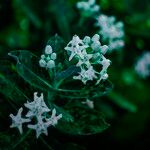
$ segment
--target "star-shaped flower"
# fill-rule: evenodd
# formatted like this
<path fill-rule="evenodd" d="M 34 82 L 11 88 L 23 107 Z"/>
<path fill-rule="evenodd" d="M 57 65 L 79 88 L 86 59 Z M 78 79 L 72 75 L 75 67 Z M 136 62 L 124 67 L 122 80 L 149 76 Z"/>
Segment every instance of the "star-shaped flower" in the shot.
<path fill-rule="evenodd" d="M 27 112 L 26 117 L 31 117 L 41 115 L 46 112 L 49 112 L 50 110 L 47 106 L 44 101 L 43 94 L 43 92 L 40 97 L 37 96 L 37 92 L 35 92 L 34 95 L 34 101 L 32 102 L 28 102 L 24 104 L 26 108 L 27 107 L 29 109 L 28 114 Z"/>
<path fill-rule="evenodd" d="M 12 114 L 10 114 L 10 116 L 12 120 L 12 125 L 9 127 L 12 128 L 17 127 L 20 133 L 22 134 L 23 133 L 22 124 L 28 122 L 32 121 L 29 119 L 22 118 L 21 115 L 23 110 L 22 106 L 18 111 L 17 115 L 15 116 Z"/>
<path fill-rule="evenodd" d="M 110 65 L 111 61 L 108 59 L 106 59 L 103 55 L 102 57 L 102 61 L 99 62 L 101 63 L 103 68 L 101 69 L 106 70 L 107 70 L 107 69 Z"/>
<path fill-rule="evenodd" d="M 107 70 L 102 70 L 99 75 L 100 75 L 99 80 L 97 80 L 96 85 L 100 83 L 102 79 L 103 80 L 106 80 L 108 77 Z"/>
<path fill-rule="evenodd" d="M 81 68 L 81 71 L 78 76 L 75 76 L 72 78 L 80 80 L 81 80 L 85 85 L 87 81 L 90 80 L 96 79 L 98 77 L 94 74 L 97 72 L 93 69 L 93 66 L 91 66 L 87 69 L 89 70 L 85 70 L 84 68 Z"/>
<path fill-rule="evenodd" d="M 34 125 L 30 124 L 29 123 L 28 128 L 33 129 L 36 131 L 36 135 L 37 139 L 40 135 L 40 134 L 45 133 L 43 134 L 48 135 L 48 133 L 47 129 L 49 126 L 48 127 L 47 122 L 45 122 L 41 119 L 43 119 L 42 116 L 38 116 L 37 119 L 38 120 L 37 124 Z"/>
<path fill-rule="evenodd" d="M 65 48 L 65 50 L 69 51 L 70 52 L 71 52 L 69 59 L 69 61 L 73 59 L 73 57 L 77 56 L 76 55 L 82 58 L 83 58 L 83 56 L 82 51 L 88 47 L 88 45 L 85 45 L 81 39 L 76 35 L 72 37 L 74 38 L 69 42 Z"/>
<path fill-rule="evenodd" d="M 86 50 L 85 50 L 82 52 L 83 58 L 79 58 L 79 62 L 75 65 L 81 67 L 84 63 L 87 67 L 91 66 L 91 64 L 89 60 L 93 57 L 93 54 L 87 54 Z"/>
<path fill-rule="evenodd" d="M 62 114 L 58 114 L 60 115 L 56 116 L 56 109 L 53 109 L 52 112 L 52 114 L 50 118 L 49 119 L 45 119 L 47 120 L 47 124 L 49 125 L 53 125 L 54 127 L 58 122 L 58 120 L 62 118 Z"/>

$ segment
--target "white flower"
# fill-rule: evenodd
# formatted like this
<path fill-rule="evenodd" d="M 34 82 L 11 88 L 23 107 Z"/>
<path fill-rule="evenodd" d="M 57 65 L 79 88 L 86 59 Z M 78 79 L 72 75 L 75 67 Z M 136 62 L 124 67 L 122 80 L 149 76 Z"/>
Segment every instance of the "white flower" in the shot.
<path fill-rule="evenodd" d="M 82 102 L 82 104 L 86 104 L 90 109 L 94 109 L 94 102 L 88 99 L 84 102 Z"/>
<path fill-rule="evenodd" d="M 107 70 L 110 65 L 111 61 L 108 59 L 106 59 L 103 55 L 102 57 L 102 61 L 99 62 L 102 64 L 102 68 L 103 70 Z"/>
<path fill-rule="evenodd" d="M 110 52 L 112 50 L 116 50 L 122 48 L 124 45 L 124 39 L 123 41 L 124 35 L 124 24 L 121 22 L 116 22 L 116 18 L 112 16 L 110 17 L 107 16 L 102 14 L 103 15 L 101 15 L 97 18 L 97 22 L 96 24 L 100 29 L 99 33 L 103 36 L 102 37 L 103 41 L 108 41 L 108 44 L 110 48 L 109 47 Z"/>
<path fill-rule="evenodd" d="M 43 94 L 40 95 L 42 96 L 37 96 L 37 92 L 35 92 L 34 95 L 34 101 L 29 103 L 28 101 L 25 105 L 29 110 L 28 113 L 26 115 L 27 119 L 21 117 L 21 114 L 23 110 L 23 108 L 20 108 L 17 115 L 15 116 L 12 114 L 10 114 L 10 116 L 12 119 L 12 125 L 10 126 L 11 128 L 16 127 L 18 128 L 21 134 L 22 134 L 23 130 L 22 129 L 22 124 L 26 122 L 30 122 L 32 118 L 33 119 L 37 121 L 37 123 L 35 124 L 28 124 L 27 128 L 34 129 L 36 131 L 36 135 L 37 139 L 43 132 L 45 135 L 49 135 L 48 134 L 47 128 L 51 126 L 55 126 L 58 122 L 58 120 L 62 118 L 62 114 L 58 114 L 60 115 L 56 116 L 56 111 L 57 110 L 53 109 L 52 114 L 48 119 L 47 117 L 49 116 L 48 113 L 49 112 L 51 111 L 47 106 L 44 101 Z"/>
<path fill-rule="evenodd" d="M 94 3 L 97 1 L 93 0 L 89 0 L 86 2 L 87 1 L 82 1 L 77 3 L 77 7 L 80 11 L 81 9 L 81 12 L 84 14 L 82 15 L 89 16 L 94 15 L 96 13 L 100 10 L 100 7 Z"/>
<path fill-rule="evenodd" d="M 100 83 L 101 80 L 106 80 L 108 78 L 108 74 L 107 74 L 106 70 L 102 70 L 100 73 L 100 76 L 98 81 L 97 79 L 96 85 Z"/>
<path fill-rule="evenodd" d="M 146 78 L 146 77 L 150 76 L 150 52 L 144 52 L 146 53 L 142 53 L 144 54 L 140 57 L 135 66 L 135 70 L 138 75 L 142 78 Z"/>
<path fill-rule="evenodd" d="M 73 57 L 78 56 L 82 58 L 83 58 L 82 51 L 88 47 L 88 46 L 84 44 L 82 40 L 76 35 L 72 37 L 74 38 L 69 42 L 65 48 L 65 50 L 69 51 L 70 52 L 71 52 L 69 59 L 69 61 L 72 60 Z"/>
<path fill-rule="evenodd" d="M 109 44 L 109 50 L 111 51 L 115 49 L 117 50 L 118 49 L 122 48 L 125 44 L 124 40 L 120 39 L 116 39 L 118 40 L 114 39 L 116 40 L 110 39 Z"/>
<path fill-rule="evenodd" d="M 10 114 L 10 116 L 12 120 L 12 125 L 9 127 L 12 128 L 17 127 L 18 128 L 20 133 L 22 134 L 23 133 L 22 124 L 28 122 L 32 121 L 29 119 L 22 118 L 21 115 L 23 110 L 22 106 L 18 111 L 17 115 L 15 116 L 12 114 Z"/>
<path fill-rule="evenodd" d="M 87 67 L 91 66 L 89 59 L 90 60 L 93 56 L 93 54 L 87 54 L 86 50 L 85 50 L 82 52 L 83 58 L 79 58 L 79 62 L 75 65 L 80 67 L 85 64 Z"/>
<path fill-rule="evenodd" d="M 59 119 L 60 120 L 62 118 L 62 114 L 58 114 L 60 115 L 56 116 L 56 109 L 53 109 L 52 112 L 52 114 L 50 118 L 48 119 L 46 119 L 48 125 L 52 125 L 53 126 L 57 125 Z"/>
<path fill-rule="evenodd" d="M 30 124 L 29 123 L 28 128 L 33 129 L 36 131 L 36 136 L 37 138 L 41 135 L 39 134 L 45 133 L 43 134 L 48 135 L 47 127 L 48 129 L 49 125 L 47 125 L 47 122 L 43 122 L 42 117 L 38 116 L 37 119 L 38 120 L 37 124 L 34 125 Z"/>
<path fill-rule="evenodd" d="M 42 54 L 41 56 L 41 60 L 40 58 L 39 63 L 40 67 L 46 68 L 47 69 L 51 69 L 55 67 L 55 61 L 57 57 L 57 54 L 55 53 L 53 53 L 52 47 L 49 45 L 47 45 L 45 49 L 45 54 Z"/>
<path fill-rule="evenodd" d="M 80 80 L 81 80 L 85 85 L 87 81 L 96 79 L 98 77 L 94 74 L 96 73 L 94 69 L 93 70 L 93 66 L 91 66 L 87 69 L 89 70 L 86 70 L 82 68 L 81 67 L 81 71 L 78 76 L 75 76 L 72 78 Z"/>
<path fill-rule="evenodd" d="M 24 104 L 26 108 L 27 107 L 29 109 L 28 114 L 27 112 L 26 117 L 31 117 L 41 115 L 46 112 L 49 112 L 50 110 L 47 106 L 44 101 L 43 94 L 43 92 L 40 97 L 37 96 L 37 92 L 35 92 L 34 95 L 34 101 L 30 102 L 26 101 L 28 102 Z"/>

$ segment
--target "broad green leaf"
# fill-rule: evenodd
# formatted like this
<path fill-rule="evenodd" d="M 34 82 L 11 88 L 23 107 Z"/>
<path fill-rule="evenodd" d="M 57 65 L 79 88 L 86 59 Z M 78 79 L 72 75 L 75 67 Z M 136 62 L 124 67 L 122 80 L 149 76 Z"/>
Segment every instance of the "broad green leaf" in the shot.
<path fill-rule="evenodd" d="M 40 74 L 39 72 L 37 72 L 38 65 L 38 61 L 39 61 L 37 56 L 36 56 L 30 52 L 25 50 L 21 50 L 17 51 L 13 51 L 8 54 L 13 57 L 17 60 L 17 64 L 16 67 L 17 71 L 21 77 L 31 85 L 36 88 L 38 88 L 42 90 L 43 91 L 53 90 L 52 86 L 46 81 L 41 77 L 38 75 L 36 74 L 38 73 Z M 41 74 L 42 75 L 44 76 L 45 75 L 41 73 Z"/>
<path fill-rule="evenodd" d="M 66 133 L 74 135 L 88 135 L 100 133 L 107 129 L 109 126 L 108 122 L 107 124 L 104 117 L 102 113 L 97 111 L 93 109 L 91 110 L 87 108 L 75 106 L 69 107 L 68 106 L 68 110 L 74 117 L 74 121 L 66 124 L 62 122 L 59 123 L 56 127 L 63 132 Z"/>

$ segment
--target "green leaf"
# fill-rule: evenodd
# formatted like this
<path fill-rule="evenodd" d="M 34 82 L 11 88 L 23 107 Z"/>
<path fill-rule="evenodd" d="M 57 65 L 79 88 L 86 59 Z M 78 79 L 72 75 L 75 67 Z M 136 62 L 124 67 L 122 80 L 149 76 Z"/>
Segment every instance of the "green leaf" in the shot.
<path fill-rule="evenodd" d="M 106 122 L 102 113 L 95 110 L 90 110 L 85 108 L 73 107 L 72 108 L 68 108 L 70 109 L 70 113 L 74 116 L 74 120 L 73 122 L 69 122 L 66 124 L 65 122 L 61 122 L 60 120 L 59 124 L 55 127 L 57 128 L 63 132 L 66 133 L 74 135 L 88 135 L 100 133 L 107 129 L 110 125 L 107 123 Z"/>
<path fill-rule="evenodd" d="M 37 69 L 39 69 L 38 66 L 38 61 L 37 56 L 36 56 L 30 52 L 25 50 L 20 50 L 16 51 L 13 51 L 8 54 L 13 57 L 17 60 L 17 64 L 16 67 L 17 71 L 21 77 L 31 85 L 36 88 L 41 89 L 43 91 L 53 90 L 52 86 L 46 81 L 41 77 L 40 78 L 39 74 L 44 76 L 44 73 L 39 73 Z"/>
<path fill-rule="evenodd" d="M 77 101 L 72 100 L 70 103 L 65 106 L 65 109 L 67 109 L 69 113 L 73 116 L 74 116 L 74 121 L 66 123 L 60 120 L 59 124 L 55 127 L 57 128 L 63 132 L 68 134 L 77 135 L 88 135 L 100 133 L 107 129 L 110 125 L 105 121 L 105 117 L 104 116 L 101 112 L 96 110 L 97 109 L 91 109 L 82 104 L 81 101 Z"/>
<path fill-rule="evenodd" d="M 15 77 L 14 79 L 15 74 L 15 70 L 14 66 L 13 66 L 9 64 L 11 63 L 2 61 L 1 63 L 0 61 L 0 73 L 1 71 L 0 76 L 0 92 L 8 98 L 11 99 L 14 103 L 18 104 L 18 103 L 26 101 L 28 99 L 27 97 L 21 90 L 17 85 L 17 83 L 15 83 Z"/>
<path fill-rule="evenodd" d="M 134 113 L 135 112 L 137 111 L 137 106 L 130 102 L 124 97 L 118 93 L 116 92 L 111 92 L 108 96 L 110 99 L 111 100 L 120 107 Z"/>

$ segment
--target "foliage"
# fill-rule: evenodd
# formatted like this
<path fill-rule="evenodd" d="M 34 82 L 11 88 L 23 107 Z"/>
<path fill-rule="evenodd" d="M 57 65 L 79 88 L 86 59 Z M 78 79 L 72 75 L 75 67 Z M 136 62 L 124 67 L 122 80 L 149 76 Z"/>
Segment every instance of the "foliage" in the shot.
<path fill-rule="evenodd" d="M 0 128 L 0 149 L 22 149 L 26 150 L 35 148 L 52 149 L 92 149 L 96 144 L 100 149 L 104 142 L 105 148 L 113 146 L 119 143 L 123 146 L 130 144 L 136 148 L 146 144 L 147 139 L 146 136 L 149 135 L 149 119 L 150 115 L 149 106 L 149 77 L 144 79 L 140 78 L 136 73 L 134 67 L 137 60 L 144 52 L 149 50 L 150 28 L 150 22 L 149 15 L 150 9 L 148 0 L 141 1 L 139 0 L 97 0 L 95 5 L 101 8 L 89 13 L 87 9 L 85 13 L 77 8 L 77 1 L 73 0 L 43 1 L 37 0 L 36 2 L 28 0 L 22 0 L 4 1 L 0 2 L 0 70 Z M 89 82 L 85 85 L 81 82 L 72 78 L 81 70 L 75 64 L 77 60 L 68 61 L 69 55 L 64 48 L 71 39 L 72 36 L 76 34 L 83 38 L 87 35 L 90 37 L 99 32 L 99 28 L 95 26 L 98 13 L 116 17 L 116 22 L 120 21 L 124 23 L 124 47 L 105 55 L 113 62 L 108 70 L 109 79 L 101 82 L 97 86 L 93 82 Z M 20 107 L 28 100 L 31 99 L 35 90 L 44 94 L 45 102 L 51 110 L 55 108 L 57 112 L 63 116 L 58 125 L 49 129 L 49 134 L 47 138 L 43 135 L 37 140 L 34 133 L 30 130 L 25 130 L 24 134 L 20 135 L 17 131 L 9 128 L 11 124 L 10 113 L 15 114 Z M 57 71 L 44 69 L 39 66 L 40 56 L 45 45 L 51 45 L 53 50 L 57 55 L 56 63 Z M 94 102 L 94 109 L 89 108 L 84 101 L 88 98 Z M 102 45 L 107 44 L 107 41 L 102 41 Z"/>

